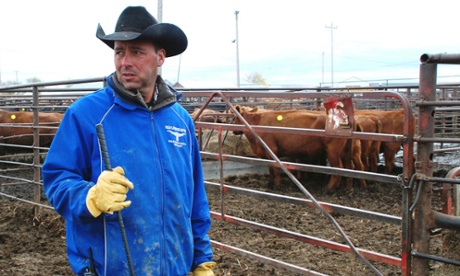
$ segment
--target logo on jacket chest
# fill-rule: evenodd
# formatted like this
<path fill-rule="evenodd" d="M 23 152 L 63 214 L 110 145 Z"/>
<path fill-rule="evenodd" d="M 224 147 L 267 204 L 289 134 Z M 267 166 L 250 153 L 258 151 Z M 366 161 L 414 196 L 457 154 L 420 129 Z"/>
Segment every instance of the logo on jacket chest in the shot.
<path fill-rule="evenodd" d="M 172 143 L 174 146 L 178 147 L 182 147 L 186 145 L 186 143 L 180 140 L 185 140 L 185 138 L 180 138 L 186 135 L 186 130 L 182 128 L 180 128 L 173 126 L 167 126 L 169 125 L 165 126 L 167 132 L 169 132 L 173 136 L 172 138 L 174 139 L 168 139 L 168 143 Z"/>

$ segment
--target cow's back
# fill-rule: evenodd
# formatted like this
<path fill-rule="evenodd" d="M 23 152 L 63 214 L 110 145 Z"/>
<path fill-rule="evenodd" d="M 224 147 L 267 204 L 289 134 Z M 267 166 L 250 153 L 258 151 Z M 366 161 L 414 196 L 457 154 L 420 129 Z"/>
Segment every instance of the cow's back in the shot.
<path fill-rule="evenodd" d="M 20 111 L 16 112 L 3 110 L 0 110 L 0 136 L 4 143 L 26 145 L 33 145 L 33 131 L 34 117 L 33 112 L 28 112 Z M 39 124 L 40 146 L 49 146 L 64 115 L 60 113 L 52 112 L 54 113 L 39 112 Z"/>
<path fill-rule="evenodd" d="M 397 134 L 402 135 L 404 131 L 405 114 L 403 109 L 399 109 L 397 110 L 358 110 L 354 112 L 358 115 L 377 116 L 381 123 L 381 133 L 390 134 Z M 380 148 L 380 152 L 383 152 L 385 160 L 385 173 L 391 173 L 394 167 L 395 157 L 396 153 L 401 149 L 402 142 L 382 142 Z M 415 117 L 412 113 L 412 119 L 415 120 Z"/>
<path fill-rule="evenodd" d="M 250 125 L 277 127 L 298 128 L 317 128 L 325 126 L 324 125 L 326 115 L 317 115 L 295 110 L 270 111 L 266 110 L 262 112 L 244 112 L 241 114 Z M 321 146 L 321 142 L 319 138 L 314 136 L 301 136 L 284 133 L 266 132 L 257 133 L 275 154 L 280 157 L 302 157 L 305 155 L 312 155 L 317 154 L 322 150 Z M 255 154 L 261 157 L 269 158 L 268 154 L 256 140 L 248 130 L 243 131 L 250 141 Z"/>

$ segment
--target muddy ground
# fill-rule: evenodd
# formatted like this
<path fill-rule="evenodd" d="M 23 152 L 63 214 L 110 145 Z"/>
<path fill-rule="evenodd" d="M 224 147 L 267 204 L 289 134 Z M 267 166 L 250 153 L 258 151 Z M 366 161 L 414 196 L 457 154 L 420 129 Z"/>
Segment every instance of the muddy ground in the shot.
<path fill-rule="evenodd" d="M 68 263 L 65 251 L 65 232 L 64 221 L 51 209 L 42 208 L 39 216 L 34 216 L 33 206 L 0 196 L 0 275 L 73 275 Z M 288 238 L 278 237 L 245 227 L 214 220 L 209 236 L 216 241 L 290 263 L 329 275 L 374 275 L 354 254 L 347 254 L 307 244 L 292 241 Z M 328 220 L 318 211 L 311 208 L 277 202 L 265 199 L 257 199 L 242 195 L 227 194 L 225 207 L 227 214 L 257 222 L 344 244 L 344 239 Z M 321 177 L 310 175 L 308 179 L 301 182 L 317 200 L 399 216 L 401 215 L 401 188 L 390 184 L 368 183 L 368 189 L 362 189 L 355 185 L 353 192 L 348 192 L 343 188 L 333 194 L 324 193 L 325 180 Z M 332 214 L 353 243 L 357 247 L 399 257 L 401 250 L 400 228 L 395 225 L 381 223 L 365 219 L 354 218 L 347 215 Z M 216 275 L 299 275 L 293 272 L 226 251 L 214 247 L 215 259 L 218 265 L 214 271 Z M 227 177 L 225 182 L 229 185 L 278 193 L 295 197 L 306 198 L 287 177 L 283 178 L 283 189 L 279 191 L 267 186 L 267 175 L 248 174 L 236 177 Z M 23 198 L 31 199 L 31 192 L 33 188 L 29 185 L 3 187 L 2 191 Z M 458 275 L 458 267 L 433 263 L 430 275 Z M 208 188 L 208 194 L 212 211 L 220 212 L 220 194 L 218 189 Z M 384 275 L 400 275 L 400 268 L 373 262 L 371 263 Z M 443 254 L 442 235 L 433 236 L 432 253 Z M 456 244 L 451 242 L 449 251 L 458 252 L 458 238 Z M 9 172 L 14 175 L 23 177 L 32 171 Z"/>

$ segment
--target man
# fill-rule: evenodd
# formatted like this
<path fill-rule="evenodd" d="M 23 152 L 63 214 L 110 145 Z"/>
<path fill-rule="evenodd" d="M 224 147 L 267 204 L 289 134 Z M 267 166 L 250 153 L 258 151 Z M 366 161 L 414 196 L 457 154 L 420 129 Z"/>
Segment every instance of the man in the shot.
<path fill-rule="evenodd" d="M 66 219 L 67 253 L 72 269 L 79 275 L 186 275 L 191 271 L 196 275 L 214 275 L 210 240 L 207 234 L 211 224 L 210 212 L 205 191 L 199 148 L 195 135 L 193 120 L 177 101 L 181 95 L 167 85 L 157 73 L 167 57 L 181 54 L 187 47 L 187 37 L 180 28 L 172 24 L 160 23 L 143 7 L 128 7 L 119 15 L 114 34 L 106 35 L 99 24 L 96 36 L 113 50 L 116 72 L 107 78 L 107 87 L 82 97 L 67 110 L 54 139 L 42 169 L 45 193 L 57 212 Z M 102 140 L 98 140 L 96 125 L 102 126 L 108 151 L 101 147 Z M 103 153 L 108 153 L 108 161 L 116 166 L 113 170 L 106 170 Z M 117 212 L 122 212 L 122 216 L 117 216 Z"/>

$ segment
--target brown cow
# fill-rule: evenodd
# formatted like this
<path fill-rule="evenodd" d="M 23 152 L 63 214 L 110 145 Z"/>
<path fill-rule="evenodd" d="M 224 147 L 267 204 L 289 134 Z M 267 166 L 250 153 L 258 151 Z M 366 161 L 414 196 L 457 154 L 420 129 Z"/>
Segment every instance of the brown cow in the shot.
<path fill-rule="evenodd" d="M 345 148 L 349 139 L 345 138 L 331 137 L 303 136 L 301 137 L 289 134 L 277 133 L 267 133 L 263 132 L 258 134 L 277 157 L 282 157 L 299 158 L 313 160 L 317 160 L 326 157 L 332 167 L 343 168 L 345 167 L 343 163 L 344 158 L 343 153 L 346 152 Z M 257 112 L 257 109 L 252 109 L 237 105 L 235 108 L 250 125 L 254 125 L 284 127 L 298 128 L 325 129 L 327 115 L 323 113 L 294 110 L 286 110 Z M 252 134 L 247 130 L 242 131 L 246 136 L 254 153 L 260 158 L 271 159 L 271 156 Z M 338 188 L 340 184 L 341 176 L 332 174 L 327 187 L 328 191 Z M 277 169 L 275 174 L 277 187 L 280 188 L 280 180 L 279 169 Z M 243 123 L 236 117 L 233 123 L 238 124 Z M 273 184 L 273 175 L 270 179 L 270 184 Z"/>
<path fill-rule="evenodd" d="M 361 115 L 371 115 L 377 116 L 381 123 L 381 133 L 390 134 L 403 134 L 404 118 L 405 116 L 403 108 L 398 110 L 392 110 L 388 111 L 382 110 L 356 110 L 354 114 Z M 401 149 L 402 142 L 382 142 L 380 148 L 379 152 L 383 152 L 384 159 L 385 163 L 385 168 L 384 172 L 388 174 L 392 173 L 394 166 L 396 153 Z M 412 119 L 415 120 L 415 117 L 412 113 Z"/>
<path fill-rule="evenodd" d="M 0 138 L 2 142 L 8 144 L 33 146 L 33 123 L 34 119 L 33 112 L 15 111 L 0 110 Z M 52 141 L 63 116 L 61 113 L 53 113 L 39 112 L 39 139 L 40 141 L 39 146 L 44 147 L 50 145 Z M 9 147 L 4 147 L 7 152 Z"/>
<path fill-rule="evenodd" d="M 358 170 L 363 171 L 365 170 L 365 166 L 362 161 L 363 152 L 365 152 L 367 144 L 362 142 L 364 140 L 354 139 L 348 139 L 346 145 L 343 150 L 342 155 L 342 160 L 345 168 Z M 355 119 L 353 129 L 355 131 L 363 132 L 364 131 L 360 121 Z M 352 190 L 353 178 L 348 177 L 346 183 L 347 190 Z M 367 187 L 365 179 L 359 179 L 360 186 L 363 188 Z"/>
<path fill-rule="evenodd" d="M 209 109 L 204 109 L 200 115 L 199 118 L 196 118 L 196 121 L 205 122 L 224 123 L 225 123 L 226 119 L 226 118 L 221 115 L 224 113 L 215 110 Z M 195 108 L 193 112 L 190 115 L 194 120 L 200 110 L 200 108 Z"/>
<path fill-rule="evenodd" d="M 297 163 L 320 165 L 324 166 L 328 163 L 325 155 L 321 156 L 313 157 L 305 156 L 293 158 L 284 158 L 283 162 L 284 161 L 294 161 Z M 272 112 L 277 110 L 263 108 L 261 109 L 257 107 L 245 107 L 238 105 L 239 107 L 236 109 L 244 109 L 248 112 L 255 113 Z M 280 170 L 279 169 L 275 172 L 273 167 L 269 167 L 270 178 L 269 182 L 273 185 L 275 176 L 279 177 Z M 319 115 L 325 114 L 324 111 L 304 110 L 294 110 Z M 297 171 L 296 177 L 299 179 L 303 178 L 307 178 L 307 173 L 302 171 Z M 237 131 L 233 133 L 243 134 L 243 132 Z M 292 108 L 288 111 L 294 111 Z"/>

